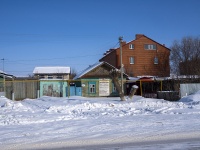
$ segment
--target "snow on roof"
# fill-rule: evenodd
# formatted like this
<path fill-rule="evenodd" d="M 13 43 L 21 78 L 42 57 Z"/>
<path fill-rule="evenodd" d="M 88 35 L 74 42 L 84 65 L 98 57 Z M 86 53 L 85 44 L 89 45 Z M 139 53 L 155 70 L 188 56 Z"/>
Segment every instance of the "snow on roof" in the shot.
<path fill-rule="evenodd" d="M 74 80 L 80 78 L 84 75 L 92 70 L 97 67 L 103 64 L 106 64 L 110 66 L 111 68 L 116 69 L 115 67 L 110 64 L 106 62 L 102 61 L 103 62 L 98 62 L 92 65 L 91 65 L 87 68 L 78 74 L 76 74 L 78 75 L 73 78 Z M 128 77 L 128 75 L 124 73 L 123 74 Z"/>
<path fill-rule="evenodd" d="M 0 73 L 3 74 L 8 74 L 4 72 L 5 71 L 0 70 Z"/>
<path fill-rule="evenodd" d="M 65 73 L 69 74 L 70 72 L 70 67 L 65 67 L 61 66 L 63 67 L 59 66 L 55 66 L 53 67 L 35 67 L 33 71 L 33 74 L 52 74 L 57 73 L 55 74 L 59 73 L 63 74 L 63 73 L 67 74 Z"/>
<path fill-rule="evenodd" d="M 0 71 L 0 76 L 4 76 L 3 75 L 8 78 L 12 78 L 14 76 L 9 74 L 8 74 L 5 72 L 1 70 Z"/>

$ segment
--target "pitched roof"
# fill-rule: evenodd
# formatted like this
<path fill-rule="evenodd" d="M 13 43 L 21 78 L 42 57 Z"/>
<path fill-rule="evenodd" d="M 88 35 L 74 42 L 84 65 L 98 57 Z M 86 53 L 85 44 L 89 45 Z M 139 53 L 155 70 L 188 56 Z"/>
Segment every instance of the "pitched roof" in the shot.
<path fill-rule="evenodd" d="M 69 74 L 70 72 L 70 67 L 58 66 L 54 66 L 50 67 L 35 67 L 33 71 L 33 74 Z"/>
<path fill-rule="evenodd" d="M 164 45 L 159 43 L 156 41 L 144 35 L 143 36 L 149 39 L 163 47 L 169 50 L 170 52 L 171 50 Z M 141 35 L 140 39 L 142 37 Z"/>
<path fill-rule="evenodd" d="M 81 77 L 89 72 L 95 68 L 99 66 L 105 62 L 98 62 L 96 63 L 92 65 L 91 65 L 76 75 L 74 78 L 75 79 L 81 78 Z"/>
<path fill-rule="evenodd" d="M 158 44 L 163 47 L 164 47 L 170 51 L 171 51 L 171 50 L 163 45 L 148 37 L 143 34 L 136 34 L 136 36 L 139 35 L 139 37 L 134 39 L 135 40 L 132 40 L 124 44 L 122 47 L 125 45 L 126 45 L 132 42 L 133 41 L 140 39 L 141 37 L 145 37 L 154 42 Z M 117 51 L 115 50 L 119 49 L 119 46 L 118 48 L 112 49 L 109 50 L 104 53 L 104 55 L 100 60 L 100 61 L 105 57 L 114 51 Z"/>
<path fill-rule="evenodd" d="M 74 80 L 80 78 L 91 71 L 99 66 L 103 65 L 104 64 L 108 65 L 109 66 L 114 69 L 118 69 L 116 68 L 110 64 L 106 62 L 102 61 L 103 62 L 98 62 L 88 67 L 84 70 L 78 74 L 73 78 Z M 128 78 L 128 75 L 124 73 L 124 76 L 125 74 Z"/>
<path fill-rule="evenodd" d="M 4 77 L 2 76 L 4 76 L 8 78 L 13 78 L 15 76 L 13 75 L 7 74 L 7 73 L 1 70 L 0 71 L 0 76 Z"/>

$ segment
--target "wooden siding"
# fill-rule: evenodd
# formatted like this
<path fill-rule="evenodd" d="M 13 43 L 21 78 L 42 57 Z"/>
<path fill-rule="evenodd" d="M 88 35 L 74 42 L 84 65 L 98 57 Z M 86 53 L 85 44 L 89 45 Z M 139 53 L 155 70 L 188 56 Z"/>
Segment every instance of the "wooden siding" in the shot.
<path fill-rule="evenodd" d="M 82 87 L 82 95 L 84 97 L 99 97 L 99 80 L 101 79 L 81 79 L 81 81 L 82 85 L 85 85 L 83 86 Z M 111 79 L 107 79 L 109 80 L 109 90 L 110 92 L 108 96 L 119 96 L 117 92 L 113 92 L 113 84 Z M 95 82 L 96 88 L 95 86 L 96 90 L 95 93 L 90 93 L 89 90 L 89 83 L 91 82 Z"/>

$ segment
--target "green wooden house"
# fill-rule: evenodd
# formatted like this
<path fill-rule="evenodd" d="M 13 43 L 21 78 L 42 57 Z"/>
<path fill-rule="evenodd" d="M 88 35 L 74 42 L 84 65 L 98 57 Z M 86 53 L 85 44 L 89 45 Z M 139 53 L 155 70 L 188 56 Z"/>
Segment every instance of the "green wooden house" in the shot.
<path fill-rule="evenodd" d="M 75 86 L 77 84 L 76 88 L 80 88 L 78 89 L 82 91 L 81 92 L 83 97 L 93 97 L 114 96 L 118 96 L 118 94 L 115 87 L 109 74 L 112 69 L 116 69 L 115 67 L 106 62 L 99 62 L 95 64 L 90 66 L 83 71 L 74 78 L 74 82 Z M 124 80 L 129 76 L 125 74 L 124 74 L 123 75 Z M 126 89 L 125 87 L 124 89 Z"/>

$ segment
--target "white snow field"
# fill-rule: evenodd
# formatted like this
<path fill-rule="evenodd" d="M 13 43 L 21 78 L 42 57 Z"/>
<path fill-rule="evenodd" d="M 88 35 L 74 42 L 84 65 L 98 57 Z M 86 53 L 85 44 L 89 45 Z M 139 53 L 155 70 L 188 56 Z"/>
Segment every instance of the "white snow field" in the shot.
<path fill-rule="evenodd" d="M 170 141 L 176 143 L 176 141 L 200 141 L 200 91 L 194 94 L 184 97 L 179 102 L 172 102 L 160 99 L 144 98 L 140 96 L 134 96 L 132 100 L 124 101 L 120 101 L 119 97 L 86 98 L 82 97 L 57 98 L 53 97 L 43 97 L 36 99 L 26 99 L 22 101 L 13 101 L 3 97 L 0 98 L 0 149 L 4 150 L 51 149 L 74 149 L 72 148 L 87 149 L 91 146 L 95 146 L 101 148 L 106 145 L 113 145 L 117 144 L 126 145 L 135 143 L 138 149 L 142 145 L 158 142 L 162 143 Z M 178 149 L 176 144 L 174 147 L 170 144 L 168 149 Z M 179 145 L 179 149 L 183 149 L 187 147 L 187 145 Z"/>

